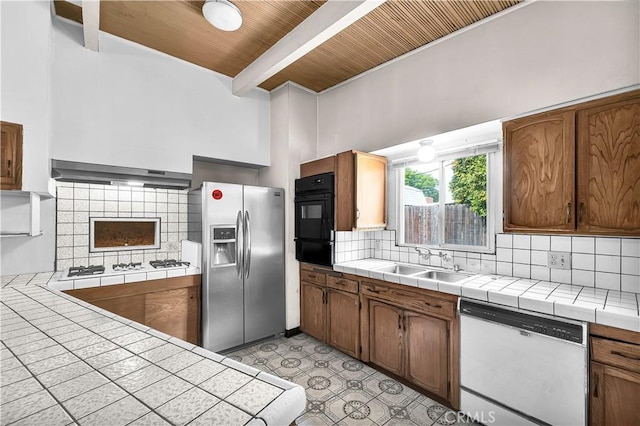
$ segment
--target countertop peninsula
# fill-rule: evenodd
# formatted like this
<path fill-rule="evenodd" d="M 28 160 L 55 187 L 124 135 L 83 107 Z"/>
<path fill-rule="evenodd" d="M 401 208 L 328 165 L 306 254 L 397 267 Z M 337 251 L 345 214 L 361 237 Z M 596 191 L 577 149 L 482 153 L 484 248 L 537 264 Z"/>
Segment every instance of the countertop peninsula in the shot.
<path fill-rule="evenodd" d="M 72 297 L 46 285 L 54 274 L 45 273 L 3 277 L 0 291 L 2 384 L 1 424 L 30 425 L 34 424 L 61 425 L 73 424 L 102 425 L 190 424 L 197 425 L 289 425 L 304 410 L 306 402 L 305 390 L 300 386 L 126 319 Z"/>

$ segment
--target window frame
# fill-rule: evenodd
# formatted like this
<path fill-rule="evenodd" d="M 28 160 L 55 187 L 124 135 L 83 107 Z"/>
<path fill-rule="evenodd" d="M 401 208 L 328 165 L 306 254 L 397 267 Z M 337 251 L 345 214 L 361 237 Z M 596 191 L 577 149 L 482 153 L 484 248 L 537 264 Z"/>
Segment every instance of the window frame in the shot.
<path fill-rule="evenodd" d="M 497 230 L 497 223 L 500 223 L 501 210 L 499 206 L 501 202 L 502 191 L 501 186 L 501 165 L 502 154 L 501 147 L 496 151 L 472 153 L 466 152 L 456 156 L 451 156 L 433 161 L 438 163 L 439 177 L 439 193 L 444 196 L 439 197 L 438 205 L 439 205 L 438 219 L 440 223 L 444 224 L 447 184 L 444 173 L 445 163 L 456 159 L 485 154 L 487 159 L 487 246 L 473 246 L 444 243 L 445 232 L 444 225 L 440 226 L 438 234 L 439 245 L 430 245 L 410 244 L 405 242 L 404 201 L 404 192 L 405 170 L 411 164 L 407 164 L 397 168 L 395 177 L 396 185 L 396 245 L 402 247 L 426 247 L 432 249 L 451 251 L 471 252 L 489 254 L 495 254 L 495 237 Z"/>

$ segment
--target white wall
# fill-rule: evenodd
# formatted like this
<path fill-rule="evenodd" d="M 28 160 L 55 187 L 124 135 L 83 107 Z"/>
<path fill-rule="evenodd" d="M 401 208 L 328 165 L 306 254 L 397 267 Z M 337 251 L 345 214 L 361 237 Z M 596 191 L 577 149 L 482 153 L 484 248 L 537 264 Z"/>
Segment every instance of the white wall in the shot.
<path fill-rule="evenodd" d="M 379 69 L 318 96 L 318 155 L 323 156 L 351 149 L 370 151 L 480 123 L 510 116 L 618 88 L 640 83 L 640 1 L 609 2 L 605 1 L 570 2 L 540 1 L 521 8 Z"/>
<path fill-rule="evenodd" d="M 22 188 L 27 191 L 48 192 L 49 164 L 50 117 L 50 77 L 52 21 L 49 2 L 41 1 L 22 2 L 16 1 L 1 1 L 0 6 L 1 22 L 0 26 L 1 36 L 1 100 L 0 120 L 23 124 L 23 167 Z"/>
<path fill-rule="evenodd" d="M 294 225 L 294 180 L 299 177 L 299 163 L 316 158 L 317 104 L 316 95 L 291 84 L 286 84 L 271 93 L 271 155 L 272 163 L 271 167 L 259 170 L 259 184 L 266 186 L 281 187 L 285 189 L 285 263 L 286 285 L 286 328 L 290 330 L 300 325 L 299 278 L 299 263 L 295 260 Z"/>
<path fill-rule="evenodd" d="M 0 242 L 0 275 L 10 275 L 28 273 L 45 272 L 54 271 L 56 227 L 56 200 L 53 198 L 41 199 L 40 207 L 41 215 L 41 227 L 43 235 L 35 237 L 21 237 L 3 238 Z M 2 219 L 3 221 L 14 213 L 7 202 L 6 206 L 3 194 Z M 26 201 L 28 204 L 28 197 L 24 197 Z"/>
<path fill-rule="evenodd" d="M 193 171 L 191 184 L 192 188 L 198 188 L 204 181 L 213 182 L 218 182 L 251 185 L 258 185 L 258 177 L 259 169 L 248 168 L 224 164 L 219 164 L 201 161 L 193 161 Z"/>
<path fill-rule="evenodd" d="M 231 95 L 231 78 L 105 33 L 100 33 L 100 52 L 95 52 L 83 48 L 82 27 L 57 18 L 54 21 L 53 39 L 55 51 L 52 72 L 52 158 L 67 160 L 185 172 L 192 172 L 192 155 L 260 165 L 269 165 L 269 93 L 257 88 L 242 98 Z"/>
<path fill-rule="evenodd" d="M 0 96 L 0 120 L 23 124 L 23 169 L 22 186 L 23 190 L 47 193 L 49 189 L 50 96 L 51 26 L 50 2 L 23 2 L 1 1 L 0 5 L 1 73 Z M 53 270 L 55 250 L 55 199 L 46 199 L 41 201 L 41 225 L 44 235 L 36 237 L 3 238 L 0 244 L 0 274 L 5 275 Z M 3 195 L 0 221 L 10 221 L 15 212 L 10 203 Z M 21 201 L 27 207 L 30 197 L 21 197 Z M 24 224 L 30 224 L 27 217 Z"/>

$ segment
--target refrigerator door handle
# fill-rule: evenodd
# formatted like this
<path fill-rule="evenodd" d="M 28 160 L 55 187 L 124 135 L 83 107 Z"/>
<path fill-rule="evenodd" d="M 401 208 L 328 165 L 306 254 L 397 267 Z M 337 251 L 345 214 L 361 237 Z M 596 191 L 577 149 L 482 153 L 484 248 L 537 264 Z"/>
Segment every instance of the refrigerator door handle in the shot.
<path fill-rule="evenodd" d="M 244 231 L 245 243 L 245 253 L 244 257 L 245 261 L 245 278 L 248 278 L 250 273 L 251 259 L 251 228 L 249 215 L 248 211 L 245 211 Z"/>
<path fill-rule="evenodd" d="M 236 224 L 236 271 L 239 278 L 242 279 L 243 273 L 243 246 L 244 232 L 242 232 L 243 225 L 242 216 L 242 212 L 243 211 L 239 210 L 237 215 Z"/>

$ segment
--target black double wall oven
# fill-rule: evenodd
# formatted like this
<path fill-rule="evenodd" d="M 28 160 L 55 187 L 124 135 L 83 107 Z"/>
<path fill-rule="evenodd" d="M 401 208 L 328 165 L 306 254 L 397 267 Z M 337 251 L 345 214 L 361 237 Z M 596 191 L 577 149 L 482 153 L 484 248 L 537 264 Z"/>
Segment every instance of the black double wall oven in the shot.
<path fill-rule="evenodd" d="M 329 266 L 333 265 L 334 221 L 334 173 L 325 173 L 295 180 L 295 228 L 296 260 L 316 264 Z"/>

